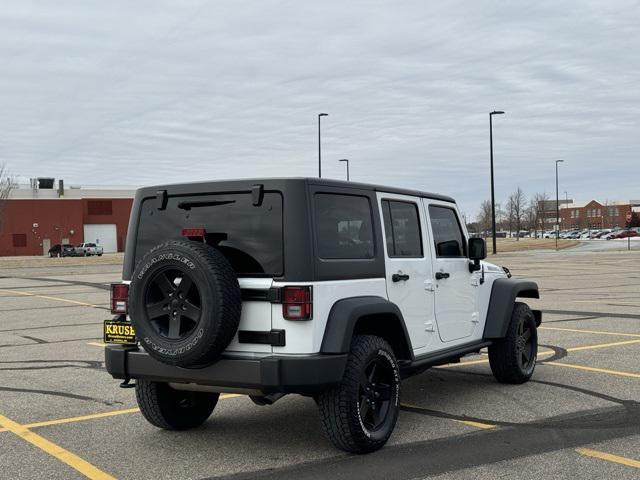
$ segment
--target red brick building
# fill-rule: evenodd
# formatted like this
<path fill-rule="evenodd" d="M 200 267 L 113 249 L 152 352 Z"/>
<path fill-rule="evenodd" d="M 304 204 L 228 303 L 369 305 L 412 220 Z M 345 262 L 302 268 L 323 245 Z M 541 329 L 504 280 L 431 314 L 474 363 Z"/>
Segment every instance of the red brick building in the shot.
<path fill-rule="evenodd" d="M 609 202 L 601 203 L 595 200 L 593 200 L 583 205 L 572 204 L 572 203 L 560 206 L 561 229 L 565 230 L 570 229 L 579 229 L 590 228 L 594 229 L 615 228 L 624 228 L 627 222 L 626 217 L 629 212 L 636 211 L 640 208 L 640 201 L 616 202 Z"/>
<path fill-rule="evenodd" d="M 78 244 L 84 242 L 94 242 L 103 246 L 105 252 L 123 251 L 127 232 L 128 222 L 133 200 L 133 191 L 85 189 L 77 187 L 65 191 L 49 189 L 32 189 L 27 187 L 14 190 L 8 200 L 4 200 L 0 222 L 0 256 L 29 255 L 46 255 L 51 246 L 62 243 Z"/>

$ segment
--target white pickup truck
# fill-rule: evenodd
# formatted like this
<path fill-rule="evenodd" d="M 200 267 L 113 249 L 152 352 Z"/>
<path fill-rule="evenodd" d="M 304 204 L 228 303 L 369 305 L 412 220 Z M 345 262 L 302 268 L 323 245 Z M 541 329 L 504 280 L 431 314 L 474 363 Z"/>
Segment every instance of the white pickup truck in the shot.
<path fill-rule="evenodd" d="M 75 256 L 90 256 L 95 255 L 102 256 L 103 252 L 103 247 L 94 243 L 81 243 L 75 247 Z"/>

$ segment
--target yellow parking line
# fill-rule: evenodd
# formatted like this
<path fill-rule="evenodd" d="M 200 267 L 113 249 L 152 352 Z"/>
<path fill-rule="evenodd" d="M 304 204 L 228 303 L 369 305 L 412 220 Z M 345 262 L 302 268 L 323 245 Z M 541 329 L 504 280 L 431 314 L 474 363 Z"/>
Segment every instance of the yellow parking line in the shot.
<path fill-rule="evenodd" d="M 580 454 L 591 457 L 597 458 L 616 463 L 636 468 L 640 468 L 640 461 L 635 460 L 619 456 L 596 450 L 585 448 L 577 448 L 575 451 Z"/>
<path fill-rule="evenodd" d="M 35 294 L 30 292 L 21 291 L 6 289 L 1 289 L 0 292 L 5 292 L 14 294 L 18 295 L 27 296 L 45 299 L 64 302 L 79 305 L 91 307 L 96 308 L 100 308 L 100 305 L 91 304 L 74 300 L 51 296 Z"/>
<path fill-rule="evenodd" d="M 68 451 L 56 444 L 33 432 L 24 426 L 17 423 L 4 416 L 0 415 L 0 425 L 26 441 L 46 452 L 90 479 L 95 480 L 116 480 L 112 476 L 102 471 L 96 467 L 73 453 Z"/>
<path fill-rule="evenodd" d="M 93 342 L 88 342 L 87 345 L 95 346 L 98 347 L 102 347 L 102 348 L 106 347 L 106 345 L 105 343 Z"/>
<path fill-rule="evenodd" d="M 566 348 L 566 352 L 573 352 L 587 350 L 603 348 L 633 344 L 640 343 L 640 340 L 629 340 L 627 341 L 623 341 L 603 344 L 599 344 L 586 346 Z"/>
<path fill-rule="evenodd" d="M 23 428 L 37 428 L 47 426 L 78 422 L 126 414 L 136 413 L 140 412 L 138 408 L 131 408 L 129 409 L 124 409 L 79 416 L 38 422 L 22 425 Z M 241 394 L 221 394 L 219 400 L 244 396 Z M 6 428 L 0 428 L 0 433 L 9 430 Z"/>
<path fill-rule="evenodd" d="M 463 420 L 459 420 L 455 419 L 456 422 L 464 424 L 473 427 L 481 429 L 491 429 L 496 428 L 496 425 L 472 421 Z"/>
<path fill-rule="evenodd" d="M 486 423 L 468 420 L 463 420 L 455 419 L 451 418 L 450 420 L 467 425 L 473 427 L 481 429 L 492 429 L 497 427 L 497 425 Z M 421 407 L 412 404 L 402 403 L 401 406 L 410 408 L 418 410 L 423 410 L 429 413 L 430 411 Z"/>
<path fill-rule="evenodd" d="M 547 365 L 563 367 L 576 369 L 593 372 L 600 373 L 604 373 L 619 376 L 635 378 L 640 378 L 640 373 L 626 372 L 614 370 L 597 368 L 579 365 L 563 363 L 555 362 L 547 362 L 542 365 Z"/>
<path fill-rule="evenodd" d="M 548 330 L 561 331 L 581 333 L 594 334 L 631 337 L 640 338 L 640 334 L 636 334 L 617 332 L 604 331 L 592 330 L 587 330 L 566 328 L 556 327 L 551 327 L 541 326 L 538 330 Z"/>
<path fill-rule="evenodd" d="M 129 409 L 118 410 L 75 417 L 52 420 L 33 423 L 23 425 L 24 428 L 35 428 L 47 426 L 63 424 L 83 421 L 125 414 L 135 413 L 139 412 L 139 408 L 131 408 Z"/>
<path fill-rule="evenodd" d="M 469 361 L 457 363 L 452 363 L 439 366 L 434 368 L 452 368 L 461 367 L 469 365 L 484 364 L 490 361 L 487 359 L 483 359 L 481 360 Z M 552 350 L 545 350 L 538 353 L 538 358 L 543 357 L 550 356 L 556 353 Z"/>
<path fill-rule="evenodd" d="M 640 339 L 638 340 L 632 340 L 600 344 L 575 347 L 571 347 L 566 349 L 567 352 L 572 352 L 619 346 L 640 343 Z M 435 368 L 450 368 L 463 367 L 468 365 L 472 365 L 488 363 L 488 359 L 478 360 L 442 365 Z M 555 351 L 549 350 L 538 352 L 538 358 L 540 358 L 553 355 Z"/>

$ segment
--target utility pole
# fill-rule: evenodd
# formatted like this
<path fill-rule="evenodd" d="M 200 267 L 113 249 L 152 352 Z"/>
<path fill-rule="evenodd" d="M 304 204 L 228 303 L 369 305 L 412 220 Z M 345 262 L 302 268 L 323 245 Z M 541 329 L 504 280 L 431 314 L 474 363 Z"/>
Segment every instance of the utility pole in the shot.
<path fill-rule="evenodd" d="M 491 197 L 492 219 L 492 249 L 494 256 L 497 252 L 496 241 L 496 226 L 495 203 L 494 180 L 493 151 L 492 130 L 492 115 L 499 115 L 505 113 L 502 111 L 493 111 L 489 113 L 490 127 L 490 159 L 491 181 Z"/>
<path fill-rule="evenodd" d="M 322 113 L 318 114 L 318 166 L 319 178 L 323 177 L 322 176 L 321 171 L 321 117 L 325 116 L 329 116 L 328 115 L 327 113 Z"/>

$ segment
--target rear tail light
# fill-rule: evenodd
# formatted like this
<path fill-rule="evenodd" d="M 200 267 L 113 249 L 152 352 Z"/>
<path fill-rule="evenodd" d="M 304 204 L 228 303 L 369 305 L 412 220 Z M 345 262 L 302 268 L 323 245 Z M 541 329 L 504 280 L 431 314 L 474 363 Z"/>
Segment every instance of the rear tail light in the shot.
<path fill-rule="evenodd" d="M 283 317 L 288 320 L 310 320 L 312 317 L 312 291 L 310 286 L 288 286 L 282 288 L 281 293 Z"/>
<path fill-rule="evenodd" d="M 181 230 L 181 235 L 188 238 L 192 240 L 204 240 L 206 233 L 206 228 L 185 228 Z"/>
<path fill-rule="evenodd" d="M 128 304 L 129 284 L 117 283 L 115 284 L 111 284 L 111 298 L 110 302 L 112 314 L 128 314 Z"/>

